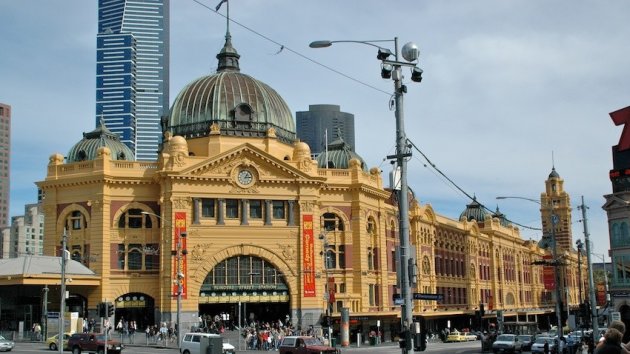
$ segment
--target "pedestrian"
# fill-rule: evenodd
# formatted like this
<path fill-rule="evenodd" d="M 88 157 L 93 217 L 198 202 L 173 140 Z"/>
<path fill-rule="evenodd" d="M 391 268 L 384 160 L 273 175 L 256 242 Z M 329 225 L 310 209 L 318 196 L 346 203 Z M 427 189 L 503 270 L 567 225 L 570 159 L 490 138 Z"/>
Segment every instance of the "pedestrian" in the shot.
<path fill-rule="evenodd" d="M 549 354 L 549 350 L 550 350 L 549 344 L 547 340 L 546 339 L 544 345 L 543 350 L 544 354 Z"/>
<path fill-rule="evenodd" d="M 622 339 L 623 335 L 620 331 L 615 328 L 610 327 L 606 332 L 604 336 L 604 342 L 600 345 L 598 345 L 595 351 L 595 354 L 623 354 L 622 345 Z"/>

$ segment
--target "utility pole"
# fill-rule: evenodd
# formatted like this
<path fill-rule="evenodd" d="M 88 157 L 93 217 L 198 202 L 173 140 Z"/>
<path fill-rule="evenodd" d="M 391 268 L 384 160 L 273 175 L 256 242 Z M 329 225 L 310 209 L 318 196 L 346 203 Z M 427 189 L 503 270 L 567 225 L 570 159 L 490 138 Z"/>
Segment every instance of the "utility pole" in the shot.
<path fill-rule="evenodd" d="M 48 297 L 48 292 L 49 290 L 47 285 L 46 284 L 42 290 L 42 307 L 41 324 L 42 332 L 41 330 L 42 336 L 42 340 L 46 340 L 47 336 L 47 317 L 48 309 L 47 311 Z"/>
<path fill-rule="evenodd" d="M 584 203 L 584 198 L 582 195 L 581 199 L 581 203 L 578 207 L 582 212 L 583 229 L 585 242 L 586 246 L 588 274 L 589 278 L 589 296 L 591 315 L 591 323 L 593 331 L 592 334 L 593 338 L 593 343 L 597 343 L 598 339 L 597 337 L 598 331 L 598 318 L 596 304 L 597 306 L 596 299 L 594 283 L 591 253 L 591 244 L 589 239 L 589 235 L 587 222 L 586 209 L 589 209 Z M 604 272 L 606 272 L 605 265 L 604 261 Z"/>
<path fill-rule="evenodd" d="M 64 312 L 65 308 L 66 282 L 66 276 L 65 272 L 66 268 L 66 256 L 67 234 L 65 226 L 64 228 L 62 239 L 61 260 L 61 285 L 60 289 L 61 294 L 59 318 L 59 343 L 58 348 L 60 354 L 63 354 L 63 340 L 65 331 L 64 329 L 65 323 L 64 325 L 65 316 Z"/>

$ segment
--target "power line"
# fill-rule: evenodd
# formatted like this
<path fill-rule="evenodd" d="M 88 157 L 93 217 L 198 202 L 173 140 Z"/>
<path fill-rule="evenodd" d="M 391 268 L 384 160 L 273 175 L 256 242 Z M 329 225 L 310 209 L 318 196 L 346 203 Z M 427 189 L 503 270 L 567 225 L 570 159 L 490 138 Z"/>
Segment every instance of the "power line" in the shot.
<path fill-rule="evenodd" d="M 324 68 L 345 78 L 367 87 L 390 96 L 393 94 L 351 76 L 329 66 L 313 59 L 292 49 L 286 45 L 279 42 L 247 26 L 214 10 L 214 9 L 204 4 L 198 0 L 191 0 L 209 10 L 213 13 L 220 16 L 250 32 L 274 44 L 279 46 L 280 50 L 275 54 L 278 54 L 282 51 L 288 51 L 312 63 Z"/>

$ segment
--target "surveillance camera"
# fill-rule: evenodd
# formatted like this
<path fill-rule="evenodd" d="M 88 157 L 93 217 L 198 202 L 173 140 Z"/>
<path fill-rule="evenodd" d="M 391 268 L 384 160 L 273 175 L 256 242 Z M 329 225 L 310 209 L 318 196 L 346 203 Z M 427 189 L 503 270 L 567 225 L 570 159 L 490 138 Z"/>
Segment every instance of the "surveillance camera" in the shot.
<path fill-rule="evenodd" d="M 69 283 L 73 281 L 73 279 L 71 278 L 67 278 L 66 281 L 67 282 Z"/>

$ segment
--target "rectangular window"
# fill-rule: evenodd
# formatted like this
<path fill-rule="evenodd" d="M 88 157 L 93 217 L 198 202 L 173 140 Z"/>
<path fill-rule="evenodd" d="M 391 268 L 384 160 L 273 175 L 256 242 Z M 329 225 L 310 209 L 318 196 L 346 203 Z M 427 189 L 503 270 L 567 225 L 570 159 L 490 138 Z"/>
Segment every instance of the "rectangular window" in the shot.
<path fill-rule="evenodd" d="M 272 204 L 272 215 L 274 219 L 284 219 L 286 218 L 285 209 L 285 202 L 283 201 L 273 201 Z"/>
<path fill-rule="evenodd" d="M 251 219 L 262 219 L 262 201 L 260 200 L 250 200 L 249 203 L 249 215 Z"/>
<path fill-rule="evenodd" d="M 145 263 L 145 270 L 159 270 L 159 244 L 147 244 L 144 249 Z"/>
<path fill-rule="evenodd" d="M 235 219 L 239 217 L 239 200 L 235 199 L 227 199 L 226 202 L 226 218 L 228 218 Z"/>
<path fill-rule="evenodd" d="M 340 269 L 344 269 L 346 268 L 345 249 L 345 245 L 339 245 L 338 248 L 338 261 L 339 267 Z"/>
<path fill-rule="evenodd" d="M 203 198 L 201 201 L 201 213 L 202 217 L 213 218 L 215 217 L 215 199 L 211 199 Z"/>
<path fill-rule="evenodd" d="M 117 263 L 118 269 L 125 269 L 125 245 L 123 244 L 118 244 L 117 257 Z"/>

